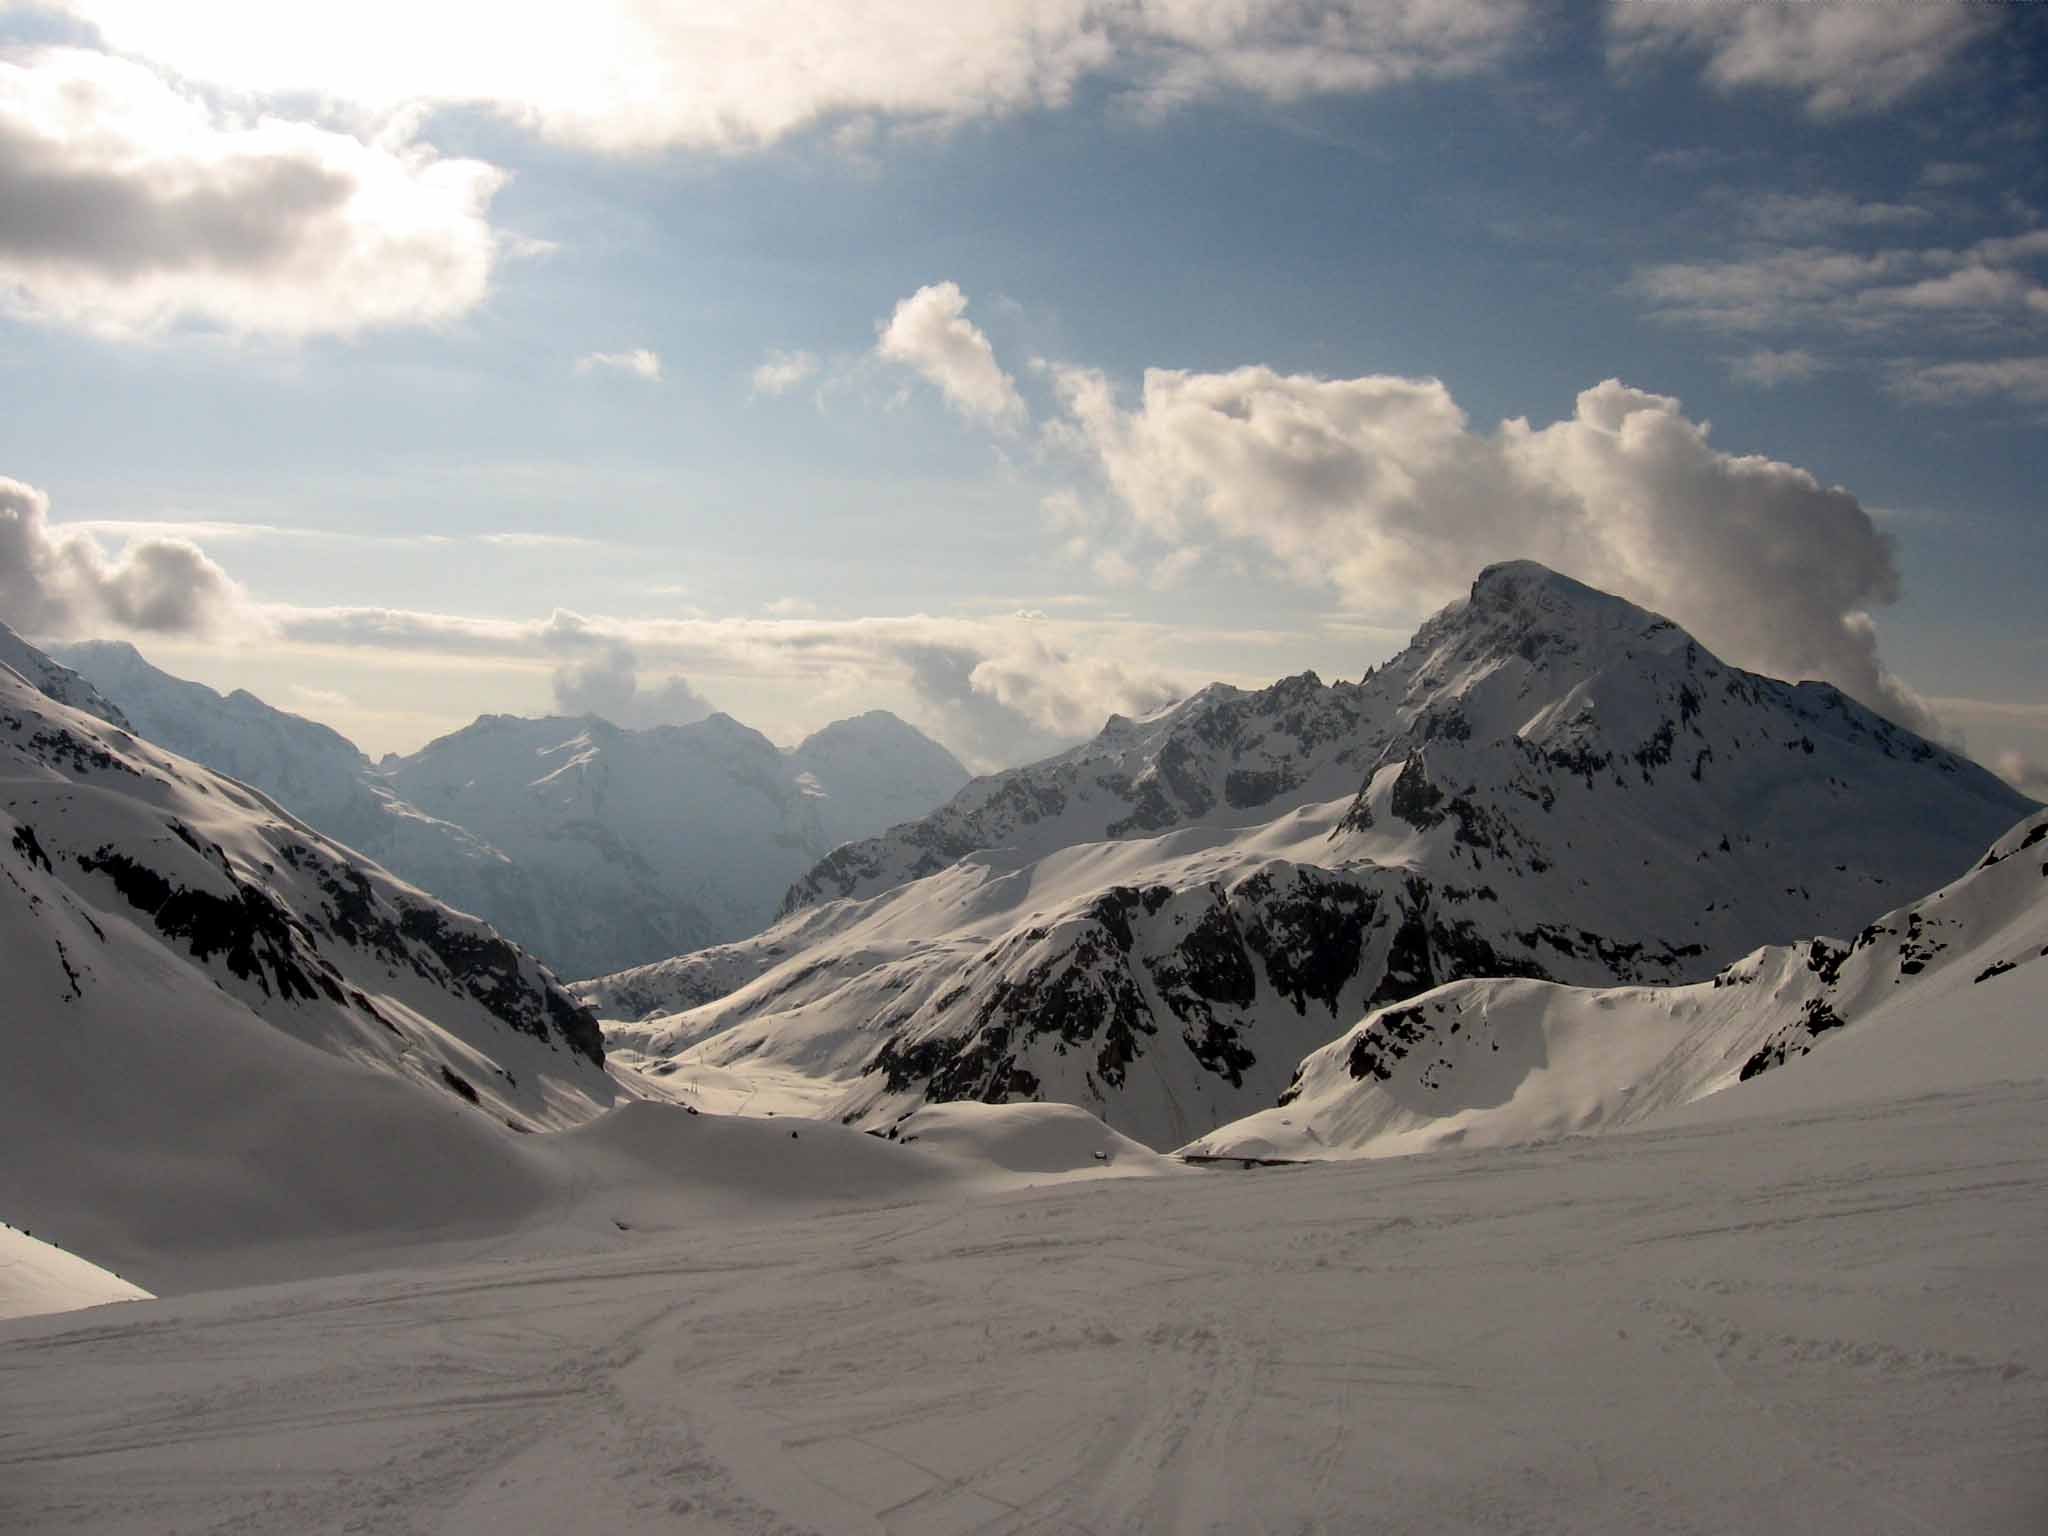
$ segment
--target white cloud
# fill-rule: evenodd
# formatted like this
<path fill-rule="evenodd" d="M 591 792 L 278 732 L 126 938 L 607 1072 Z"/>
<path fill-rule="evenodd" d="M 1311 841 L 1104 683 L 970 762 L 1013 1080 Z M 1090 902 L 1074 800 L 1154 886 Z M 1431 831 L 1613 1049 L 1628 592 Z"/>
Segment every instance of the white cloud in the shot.
<path fill-rule="evenodd" d="M 1994 6 L 1964 4 L 1661 3 L 1657 0 L 1608 0 L 1607 19 L 1609 61 L 1622 72 L 1665 52 L 1704 58 L 1704 78 L 1718 89 L 1772 88 L 1802 95 L 1812 116 L 1830 118 L 1876 112 L 1892 106 L 1938 79 L 1966 49 L 1995 31 L 2004 22 Z"/>
<path fill-rule="evenodd" d="M 1740 213 L 1746 224 L 1760 235 L 1774 240 L 1802 240 L 1839 229 L 1893 228 L 1922 223 L 1933 217 L 1928 210 L 1912 204 L 1862 201 L 1837 191 L 1815 194 L 1768 193 L 1742 200 Z"/>
<path fill-rule="evenodd" d="M 1718 451 L 1673 400 L 1608 381 L 1580 394 L 1573 416 L 1538 430 L 1519 418 L 1477 434 L 1440 381 L 1382 376 L 1329 380 L 1248 366 L 1223 375 L 1149 369 L 1137 407 L 1126 409 L 1101 374 L 1066 368 L 1055 375 L 1068 419 L 1052 436 L 1090 459 L 1144 534 L 1178 549 L 1209 533 L 1269 552 L 1304 585 L 1332 587 L 1358 609 L 1419 614 L 1457 594 L 1487 561 L 1533 557 L 1671 615 L 1731 660 L 1788 677 L 1824 677 L 1911 725 L 1931 727 L 1926 711 L 1880 666 L 1869 611 L 1899 595 L 1891 543 L 1851 494 L 1786 463 Z"/>
<path fill-rule="evenodd" d="M 774 397 L 787 393 L 817 374 L 820 366 L 819 359 L 808 351 L 788 351 L 772 350 L 749 376 L 753 394 Z"/>
<path fill-rule="evenodd" d="M 347 713 L 357 709 L 356 702 L 342 691 L 295 683 L 289 686 L 287 694 L 292 701 L 310 708 L 331 713 Z"/>
<path fill-rule="evenodd" d="M 1905 398 L 1934 403 L 1955 403 L 1998 396 L 2029 404 L 2048 404 L 2048 355 L 2000 359 L 1938 363 L 1901 363 L 1894 367 L 1887 381 L 1892 392 Z"/>
<path fill-rule="evenodd" d="M 134 63 L 91 52 L 53 48 L 0 66 L 0 303 L 20 316 L 115 337 L 149 336 L 186 322 L 238 335 L 310 336 L 444 322 L 467 312 L 484 298 L 500 246 L 485 216 L 503 173 L 477 161 L 446 159 L 397 131 L 373 142 L 304 123 L 228 114 Z"/>
<path fill-rule="evenodd" d="M 1987 311 L 2025 308 L 2048 314 L 2048 290 L 2025 274 L 1974 263 L 1940 276 L 1901 286 L 1867 290 L 1856 297 L 1861 304 L 1910 310 Z"/>
<path fill-rule="evenodd" d="M 763 604 L 763 611 L 775 617 L 798 618 L 814 616 L 818 611 L 816 603 L 808 599 L 796 596 L 785 596 Z"/>
<path fill-rule="evenodd" d="M 923 287 L 898 303 L 890 320 L 879 329 L 878 354 L 885 359 L 909 366 L 941 389 L 951 403 L 965 413 L 1006 428 L 1020 425 L 1028 413 L 1011 377 L 999 366 L 988 338 L 965 315 L 967 300 L 956 283 L 945 281 Z"/>
<path fill-rule="evenodd" d="M 1730 258 L 1654 264 L 1637 268 L 1627 288 L 1663 317 L 1728 332 L 1778 330 L 1814 325 L 1865 332 L 1939 319 L 1976 326 L 2000 316 L 2048 314 L 2048 289 L 2024 268 L 2048 255 L 2048 230 L 1982 240 L 1964 249 L 1892 247 L 1865 254 L 1826 246 L 1769 247 Z"/>
<path fill-rule="evenodd" d="M 111 47 L 159 62 L 189 77 L 260 93 L 307 91 L 386 109 L 410 101 L 481 102 L 553 138 L 617 152 L 680 145 L 726 149 L 762 146 L 818 124 L 858 135 L 862 117 L 938 126 L 1068 104 L 1081 81 L 1102 77 L 1158 107 L 1229 89 L 1286 99 L 1314 93 L 1363 91 L 1418 78 L 1461 76 L 1491 66 L 1528 26 L 1525 0 L 986 0 L 963 6 L 944 0 L 752 0 L 720 7 L 646 4 L 646 0 L 587 0 L 572 17 L 558 7 L 359 0 L 347 7 L 289 6 L 258 0 L 63 0 L 66 8 L 98 25 Z"/>
<path fill-rule="evenodd" d="M 112 558 L 91 535 L 49 525 L 47 498 L 32 486 L 0 476 L 0 620 L 33 637 L 68 638 L 90 635 L 109 627 L 139 632 L 209 634 L 247 627 L 251 618 L 243 590 L 189 539 L 156 535 L 132 539 Z"/>
<path fill-rule="evenodd" d="M 546 641 L 550 649 L 570 653 L 553 674 L 552 686 L 556 707 L 566 716 L 596 715 L 632 730 L 697 723 L 714 712 L 714 706 L 684 677 L 672 674 L 650 688 L 642 686 L 639 656 L 630 643 L 600 634 L 576 616 L 559 613 Z"/>
<path fill-rule="evenodd" d="M 1924 185 L 1932 187 L 1949 187 L 1967 184 L 1982 179 L 1986 174 L 1985 166 L 1972 162 L 1938 161 L 1929 163 L 1922 168 L 1921 180 Z"/>
<path fill-rule="evenodd" d="M 493 547 L 553 551 L 581 548 L 605 548 L 605 541 L 585 536 L 519 531 L 509 531 L 475 535 L 476 541 Z"/>
<path fill-rule="evenodd" d="M 1731 361 L 1730 372 L 1737 380 L 1770 389 L 1785 383 L 1804 382 L 1828 368 L 1828 364 L 1805 349 L 1772 350 L 1759 348 Z"/>
<path fill-rule="evenodd" d="M 645 347 L 622 352 L 593 352 L 578 358 L 574 370 L 581 376 L 600 370 L 623 372 L 652 383 L 659 383 L 663 376 L 662 362 L 658 353 Z"/>
<path fill-rule="evenodd" d="M 1917 264 L 1912 254 L 1895 250 L 1864 255 L 1817 246 L 1775 250 L 1733 258 L 1652 264 L 1635 270 L 1628 288 L 1663 316 L 1726 331 L 1754 331 L 1825 322 L 1838 312 L 1839 304 L 1913 269 Z"/>

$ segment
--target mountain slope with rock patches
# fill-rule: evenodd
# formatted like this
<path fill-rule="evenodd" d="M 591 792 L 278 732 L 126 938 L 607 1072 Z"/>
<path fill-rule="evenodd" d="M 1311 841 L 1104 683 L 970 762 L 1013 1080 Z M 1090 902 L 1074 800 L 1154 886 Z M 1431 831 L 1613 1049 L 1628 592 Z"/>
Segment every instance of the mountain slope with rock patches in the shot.
<path fill-rule="evenodd" d="M 874 1126 L 926 1099 L 1066 1099 L 1153 1146 L 1175 1146 L 1274 1100 L 1303 1056 L 1368 1011 L 1462 977 L 1505 976 L 1588 985 L 1694 982 L 1761 944 L 1856 926 L 1944 878 L 2033 804 L 1978 766 L 1889 722 L 1824 684 L 1787 684 L 1726 666 L 1669 621 L 1528 562 L 1490 568 L 1397 657 L 1356 685 L 1293 678 L 1259 694 L 1212 689 L 1145 721 L 1115 722 L 1087 748 L 971 786 L 936 815 L 828 859 L 813 879 L 845 877 L 851 894 L 820 903 L 794 898 L 786 920 L 707 965 L 675 964 L 685 1010 L 611 1021 L 609 1035 L 632 1059 L 721 1103 L 751 1102 L 768 1081 L 780 1101 Z M 928 857 L 938 868 L 903 885 L 889 880 Z"/>
<path fill-rule="evenodd" d="M 601 974 L 754 932 L 769 921 L 788 882 L 837 845 L 926 813 L 967 783 L 967 772 L 946 750 L 888 712 L 876 711 L 829 725 L 787 752 L 723 714 L 689 726 L 626 730 L 598 718 L 486 716 L 410 755 L 373 765 L 346 737 L 239 690 L 229 695 L 164 673 L 123 642 L 86 642 L 62 648 L 61 656 L 126 707 L 138 733 L 264 791 L 315 826 L 463 910 L 479 914 L 568 976 Z"/>
<path fill-rule="evenodd" d="M 1962 877 L 1869 923 L 1849 940 L 1822 938 L 1756 950 L 1700 983 L 1682 987 L 1585 989 L 1524 980 L 1461 980 L 1374 1013 L 1302 1062 L 1281 1103 L 1218 1129 L 1181 1150 L 1197 1158 L 1319 1160 L 1510 1144 L 1659 1123 L 1711 1098 L 1722 1115 L 1775 1112 L 2048 1076 L 2048 812 L 2018 824 Z"/>

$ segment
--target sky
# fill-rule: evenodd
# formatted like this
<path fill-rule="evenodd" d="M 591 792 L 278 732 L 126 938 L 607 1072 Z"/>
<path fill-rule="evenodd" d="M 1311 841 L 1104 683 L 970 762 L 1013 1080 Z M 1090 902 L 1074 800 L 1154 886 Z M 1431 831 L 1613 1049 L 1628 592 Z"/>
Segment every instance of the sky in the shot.
<path fill-rule="evenodd" d="M 2048 796 L 2048 526 L 2048 6 L 1982 3 L 1454 0 L 778 0 L 518 6 L 415 0 L 282 7 L 254 0 L 0 2 L 0 619 L 34 638 L 127 637 L 161 667 L 328 722 L 374 754 L 410 750 L 482 713 L 597 712 L 636 726 L 727 712 L 784 742 L 867 707 L 893 708 L 983 770 L 1021 762 L 1217 679 L 1251 687 L 1303 670 L 1356 679 L 1494 559 L 1533 557 L 1668 614 L 1733 663 L 1828 680 Z"/>

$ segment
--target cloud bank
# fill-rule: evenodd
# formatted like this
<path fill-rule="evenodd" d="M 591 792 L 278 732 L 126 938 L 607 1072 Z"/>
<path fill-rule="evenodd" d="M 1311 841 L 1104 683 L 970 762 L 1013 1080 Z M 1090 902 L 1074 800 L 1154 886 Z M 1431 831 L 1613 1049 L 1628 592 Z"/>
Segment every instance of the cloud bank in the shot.
<path fill-rule="evenodd" d="M 473 309 L 487 291 L 499 243 L 485 216 L 503 173 L 475 161 L 446 159 L 397 135 L 371 142 L 309 124 L 230 115 L 134 63 L 87 51 L 54 48 L 0 64 L 0 301 L 16 315 L 119 337 L 155 334 L 184 321 L 233 333 L 302 337 L 445 321 Z"/>
<path fill-rule="evenodd" d="M 28 636 L 75 639 L 112 628 L 163 634 L 215 635 L 247 624 L 248 608 L 242 589 L 189 539 L 173 537 L 132 538 L 114 558 L 90 535 L 49 525 L 47 497 L 31 486 L 0 476 L 0 620 Z"/>
<path fill-rule="evenodd" d="M 1917 730 L 1934 731 L 1931 715 L 1880 663 L 1870 610 L 1896 600 L 1900 585 L 1891 542 L 1852 495 L 1784 462 L 1720 452 L 1674 400 L 1609 380 L 1579 394 L 1573 416 L 1538 430 L 1522 418 L 1476 433 L 1441 381 L 1384 376 L 1329 380 L 1252 366 L 1217 375 L 1149 369 L 1137 405 L 1127 408 L 1101 373 L 1066 367 L 1055 374 L 1066 415 L 1051 436 L 1089 462 L 1144 537 L 1172 549 L 1219 536 L 1263 551 L 1303 585 L 1330 587 L 1363 611 L 1413 616 L 1459 594 L 1479 567 L 1498 558 L 1533 557 L 1676 618 L 1727 659 L 1787 678 L 1823 678 Z"/>
<path fill-rule="evenodd" d="M 289 643 L 517 663 L 552 662 L 556 705 L 566 713 L 595 713 L 630 726 L 681 722 L 709 711 L 708 702 L 678 675 L 651 694 L 640 689 L 641 669 L 659 666 L 688 676 L 801 680 L 818 694 L 858 699 L 882 685 L 907 686 L 918 702 L 912 717 L 971 765 L 985 771 L 1047 754 L 1099 730 L 1110 713 L 1143 714 L 1185 694 L 1188 680 L 1111 658 L 1165 642 L 1124 627 L 1110 645 L 1091 627 L 1012 616 L 971 619 L 915 615 L 839 620 L 810 618 L 642 619 L 584 616 L 559 610 L 543 620 L 478 619 L 410 610 L 272 606 L 263 611 L 278 639 Z"/>

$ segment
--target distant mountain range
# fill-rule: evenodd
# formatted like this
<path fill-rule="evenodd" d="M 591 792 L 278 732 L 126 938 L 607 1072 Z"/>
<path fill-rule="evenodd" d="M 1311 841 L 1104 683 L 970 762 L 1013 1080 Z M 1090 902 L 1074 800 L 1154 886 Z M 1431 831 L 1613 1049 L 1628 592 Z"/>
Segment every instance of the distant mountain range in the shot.
<path fill-rule="evenodd" d="M 1310 673 L 1253 693 L 1217 686 L 1143 720 L 1112 719 L 1096 740 L 1042 763 L 976 781 L 929 817 L 835 851 L 791 887 L 780 923 L 747 941 L 582 985 L 621 1057 L 710 1106 L 773 1101 L 879 1128 L 925 1100 L 1046 1098 L 1080 1104 L 1153 1147 L 1177 1146 L 1277 1099 L 1303 1057 L 1369 1012 L 1461 977 L 1517 977 L 1589 985 L 1699 982 L 1758 945 L 1818 932 L 1847 932 L 1948 879 L 2035 804 L 1978 766 L 1883 719 L 1824 683 L 1785 684 L 1725 665 L 1670 621 L 1528 562 L 1491 567 L 1398 656 L 1357 683 L 1324 684 Z"/>
<path fill-rule="evenodd" d="M 374 764 L 341 734 L 239 691 L 226 695 L 157 670 L 125 642 L 90 642 L 58 648 L 57 656 L 119 707 L 141 735 L 268 793 L 298 816 L 459 909 L 478 914 L 567 976 L 595 975 L 753 933 L 770 920 L 788 883 L 838 845 L 925 814 L 968 782 L 967 772 L 946 750 L 894 716 L 880 710 L 828 726 L 788 752 L 722 713 L 692 725 L 628 731 L 601 719 L 486 717 L 409 755 Z"/>

